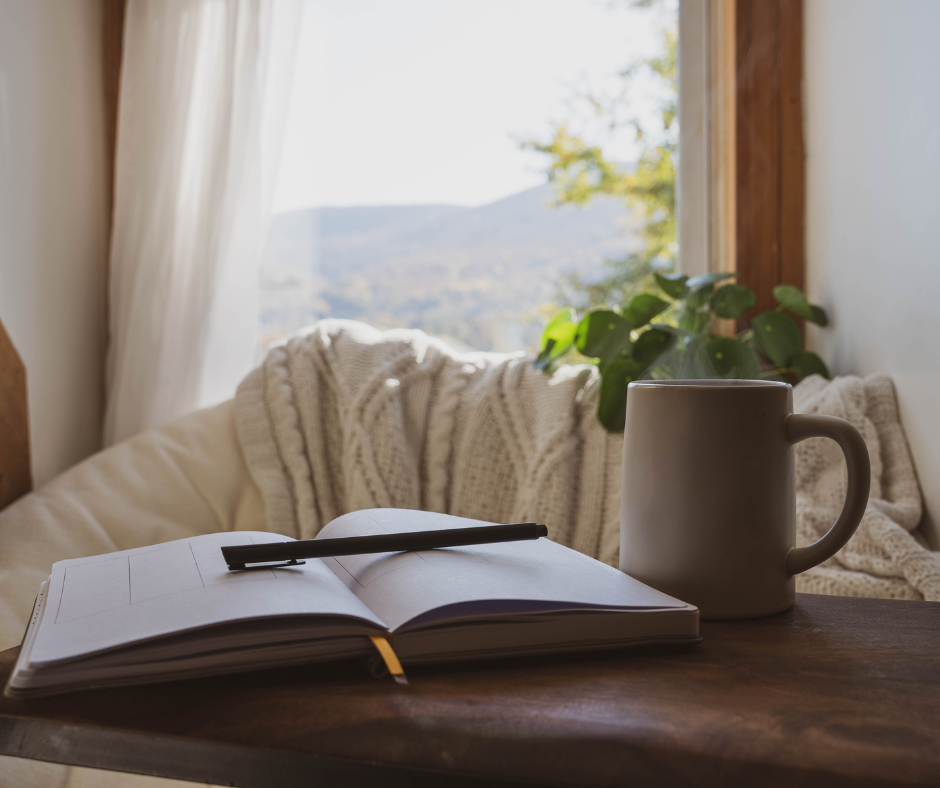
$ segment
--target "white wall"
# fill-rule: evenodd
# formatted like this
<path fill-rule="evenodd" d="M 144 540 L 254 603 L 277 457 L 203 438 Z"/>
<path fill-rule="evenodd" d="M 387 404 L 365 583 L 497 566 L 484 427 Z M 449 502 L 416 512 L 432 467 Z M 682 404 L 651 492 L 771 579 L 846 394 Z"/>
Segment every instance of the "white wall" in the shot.
<path fill-rule="evenodd" d="M 97 449 L 100 442 L 105 341 L 106 165 L 102 76 L 102 12 L 100 0 L 0 0 L 0 316 L 27 367 L 34 481 L 38 485 Z"/>
<path fill-rule="evenodd" d="M 935 549 L 940 548 L 940 42 L 940 3 L 935 0 L 807 0 L 805 7 L 805 102 L 807 165 L 807 283 L 809 296 L 829 310 L 833 328 L 814 331 L 809 338 L 837 374 L 887 372 L 895 378 L 902 418 L 924 491 L 929 519 L 924 526 Z"/>

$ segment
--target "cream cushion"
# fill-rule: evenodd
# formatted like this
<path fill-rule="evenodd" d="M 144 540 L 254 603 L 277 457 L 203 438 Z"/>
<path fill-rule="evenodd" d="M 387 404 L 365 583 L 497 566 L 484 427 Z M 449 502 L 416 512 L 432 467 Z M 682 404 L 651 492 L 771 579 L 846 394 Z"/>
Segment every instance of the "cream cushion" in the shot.
<path fill-rule="evenodd" d="M 264 530 L 264 512 L 261 497 L 247 470 L 234 427 L 232 401 L 188 415 L 98 453 L 0 512 L 0 650 L 19 645 L 39 586 L 47 579 L 54 561 L 149 545 L 194 535 L 235 529 Z"/>
<path fill-rule="evenodd" d="M 0 512 L 0 651 L 19 644 L 39 586 L 48 577 L 53 562 L 67 558 L 98 554 L 225 530 L 264 530 L 264 511 L 260 493 L 250 477 L 235 432 L 232 401 L 184 417 L 98 453 Z M 0 757 L 0 787 L 11 788 L 180 788 L 191 783 Z"/>

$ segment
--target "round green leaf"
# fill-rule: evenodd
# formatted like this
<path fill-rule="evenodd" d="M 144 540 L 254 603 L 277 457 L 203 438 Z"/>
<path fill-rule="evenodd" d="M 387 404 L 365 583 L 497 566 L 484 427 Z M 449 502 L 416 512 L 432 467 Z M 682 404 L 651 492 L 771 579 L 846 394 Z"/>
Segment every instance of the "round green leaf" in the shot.
<path fill-rule="evenodd" d="M 799 381 L 813 374 L 818 374 L 828 379 L 830 376 L 828 369 L 822 359 L 815 353 L 808 351 L 801 351 L 794 356 L 791 363 L 794 373 Z"/>
<path fill-rule="evenodd" d="M 578 326 L 573 321 L 575 314 L 572 309 L 565 309 L 556 314 L 543 331 L 540 346 L 540 351 L 535 361 L 535 368 L 540 369 L 545 369 L 568 351 L 574 341 Z"/>
<path fill-rule="evenodd" d="M 637 379 L 643 373 L 643 367 L 631 358 L 617 358 L 605 367 L 602 372 L 597 415 L 599 420 L 608 431 L 615 432 L 623 431 L 625 422 L 625 412 L 627 396 L 627 387 L 630 382 Z"/>
<path fill-rule="evenodd" d="M 549 340 L 554 340 L 556 345 L 569 345 L 573 342 L 577 329 L 577 325 L 574 321 L 575 315 L 574 311 L 569 308 L 557 313 L 547 325 L 543 331 L 541 341 L 540 350 L 544 350 L 548 344 Z"/>
<path fill-rule="evenodd" d="M 813 320 L 813 315 L 810 306 L 801 290 L 791 285 L 780 285 L 773 288 L 773 295 L 775 299 L 780 305 L 789 310 L 799 317 L 808 320 Z"/>
<path fill-rule="evenodd" d="M 791 359 L 801 350 L 801 339 L 799 330 L 795 322 L 788 316 L 780 312 L 769 311 L 761 314 L 753 319 L 752 324 L 754 340 L 759 350 L 776 366 L 786 368 L 790 366 Z"/>
<path fill-rule="evenodd" d="M 706 355 L 712 366 L 716 376 L 724 378 L 749 379 L 756 379 L 760 377 L 760 362 L 753 350 L 743 342 L 729 337 L 713 337 L 708 340 L 705 347 Z"/>
<path fill-rule="evenodd" d="M 714 288 L 712 284 L 707 283 L 695 289 L 690 289 L 688 294 L 685 299 L 686 306 L 691 309 L 697 309 L 703 307 L 708 302 Z"/>
<path fill-rule="evenodd" d="M 723 318 L 736 318 L 755 305 L 756 299 L 754 292 L 746 287 L 733 284 L 729 284 L 722 287 L 715 292 L 710 301 L 710 308 L 716 316 Z"/>
<path fill-rule="evenodd" d="M 631 324 L 618 314 L 609 310 L 597 310 L 587 314 L 578 325 L 575 343 L 578 350 L 586 356 L 594 358 L 606 358 L 629 352 Z"/>
<path fill-rule="evenodd" d="M 645 325 L 654 317 L 661 313 L 671 305 L 665 301 L 650 293 L 640 293 L 632 299 L 623 312 L 625 319 L 629 321 L 633 329 L 637 329 Z"/>
<path fill-rule="evenodd" d="M 686 283 L 688 279 L 686 275 L 677 273 L 669 274 L 664 274 L 656 273 L 655 278 L 662 291 L 672 298 L 677 299 L 682 298 L 686 292 Z"/>
<path fill-rule="evenodd" d="M 545 370 L 550 366 L 557 357 L 554 353 L 556 343 L 554 339 L 549 339 L 545 347 L 538 354 L 534 362 L 534 367 L 539 370 Z"/>
<path fill-rule="evenodd" d="M 536 369 L 547 369 L 564 355 L 570 345 L 563 350 L 559 350 L 554 339 L 549 339 L 547 345 L 543 348 L 535 358 L 533 365 Z"/>
<path fill-rule="evenodd" d="M 735 272 L 717 272 L 697 276 L 689 279 L 685 284 L 691 292 L 705 285 L 709 284 L 713 285 L 721 281 L 738 276 Z"/>
<path fill-rule="evenodd" d="M 828 326 L 828 318 L 826 313 L 820 306 L 810 304 L 810 311 L 813 316 L 809 319 L 814 323 L 822 327 Z"/>
<path fill-rule="evenodd" d="M 652 365 L 662 354 L 674 345 L 674 335 L 669 331 L 656 327 L 652 327 L 640 334 L 633 346 L 632 356 L 645 369 Z"/>
<path fill-rule="evenodd" d="M 677 322 L 680 329 L 692 334 L 697 334 L 706 330 L 710 320 L 710 316 L 708 312 L 702 311 L 694 311 L 684 310 L 679 316 Z"/>

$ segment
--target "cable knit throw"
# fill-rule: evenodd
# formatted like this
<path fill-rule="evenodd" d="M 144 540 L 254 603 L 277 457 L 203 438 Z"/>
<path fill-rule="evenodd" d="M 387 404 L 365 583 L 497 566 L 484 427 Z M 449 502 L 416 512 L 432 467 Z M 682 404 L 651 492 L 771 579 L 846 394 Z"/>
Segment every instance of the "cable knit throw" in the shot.
<path fill-rule="evenodd" d="M 549 524 L 551 538 L 611 564 L 617 565 L 622 435 L 607 433 L 595 418 L 599 379 L 593 366 L 563 366 L 550 375 L 537 371 L 523 354 L 457 353 L 417 330 L 380 331 L 353 321 L 325 320 L 270 351 L 263 364 L 242 382 L 236 397 L 237 429 L 248 466 L 264 497 L 268 529 L 294 537 L 311 538 L 334 517 L 361 508 L 392 507 L 423 509 L 496 522 L 535 520 Z M 857 533 L 836 558 L 798 578 L 798 590 L 820 593 L 940 600 L 940 554 L 924 549 L 911 534 L 921 517 L 921 499 L 910 455 L 900 426 L 892 383 L 886 377 L 823 379 L 815 376 L 795 387 L 796 410 L 846 417 L 862 432 L 873 460 L 870 507 Z M 846 481 L 842 454 L 833 442 L 813 438 L 797 447 L 798 544 L 814 541 L 832 524 L 841 506 Z"/>

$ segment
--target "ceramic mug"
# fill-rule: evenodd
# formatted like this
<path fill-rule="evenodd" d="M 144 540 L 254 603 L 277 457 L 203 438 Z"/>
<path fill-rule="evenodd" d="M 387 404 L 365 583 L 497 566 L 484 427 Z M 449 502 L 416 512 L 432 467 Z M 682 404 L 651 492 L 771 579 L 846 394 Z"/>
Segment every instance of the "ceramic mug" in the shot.
<path fill-rule="evenodd" d="M 833 556 L 854 533 L 866 509 L 870 482 L 870 465 L 866 443 L 852 424 L 836 417 L 793 414 L 792 386 L 778 382 L 726 380 L 630 382 L 627 399 L 622 480 L 620 570 L 647 584 L 698 607 L 703 618 L 741 618 L 768 615 L 790 608 L 794 601 L 794 576 Z M 832 528 L 813 545 L 795 548 L 795 479 L 794 444 L 810 437 L 833 438 L 843 450 L 848 468 L 848 486 L 843 510 Z"/>

